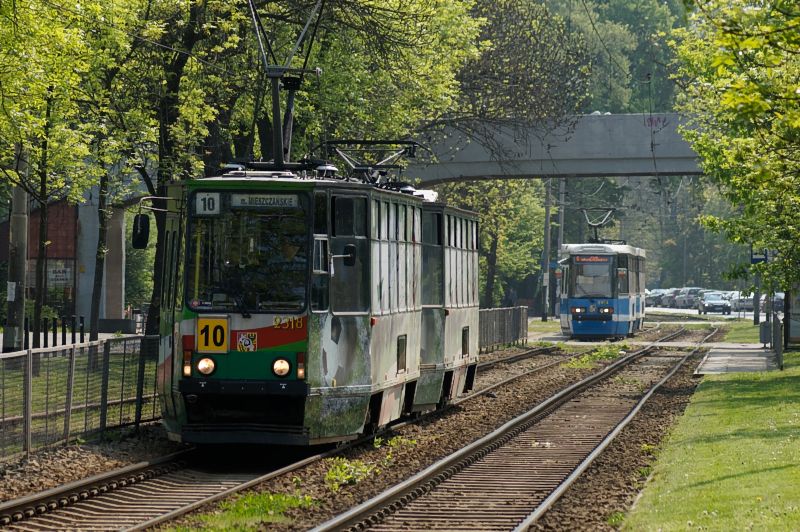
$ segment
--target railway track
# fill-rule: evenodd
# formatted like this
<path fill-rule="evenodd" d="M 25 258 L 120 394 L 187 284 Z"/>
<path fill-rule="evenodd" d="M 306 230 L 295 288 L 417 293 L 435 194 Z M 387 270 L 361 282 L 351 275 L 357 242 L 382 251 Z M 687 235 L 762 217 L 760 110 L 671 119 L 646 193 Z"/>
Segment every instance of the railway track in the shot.
<path fill-rule="evenodd" d="M 600 372 L 560 392 L 527 413 L 507 423 L 492 433 L 357 507 L 315 528 L 316 532 L 347 529 L 402 530 L 526 530 L 559 498 L 634 416 L 645 402 L 699 347 L 688 353 L 659 350 L 656 342 L 615 362 Z"/>
<path fill-rule="evenodd" d="M 315 455 L 278 469 L 256 473 L 237 473 L 214 471 L 192 465 L 191 455 L 181 454 L 111 472 L 0 505 L 0 526 L 10 530 L 51 530 L 56 529 L 105 530 L 111 529 L 140 530 L 174 519 L 195 509 L 314 462 L 339 453 L 342 448 Z M 526 375 L 537 372 L 586 352 L 557 357 L 458 400 L 458 404 L 487 393 L 497 387 Z M 486 362 L 484 369 L 495 365 L 511 363 L 541 355 L 551 355 L 556 348 L 531 348 L 525 352 Z M 351 443 L 349 447 L 372 439 L 368 437 Z"/>

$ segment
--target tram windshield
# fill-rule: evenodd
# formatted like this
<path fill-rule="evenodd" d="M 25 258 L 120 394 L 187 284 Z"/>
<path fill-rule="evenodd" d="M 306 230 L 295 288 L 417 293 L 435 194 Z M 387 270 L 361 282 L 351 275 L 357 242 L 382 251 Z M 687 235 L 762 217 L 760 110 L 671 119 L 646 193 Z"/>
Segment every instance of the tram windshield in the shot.
<path fill-rule="evenodd" d="M 569 296 L 577 298 L 595 297 L 612 298 L 612 261 L 610 256 L 593 255 L 591 256 L 574 256 L 570 274 Z"/>
<path fill-rule="evenodd" d="M 309 227 L 307 215 L 307 197 L 295 194 L 252 194 L 196 193 L 189 207 L 193 212 L 189 227 L 186 268 L 187 274 L 187 303 L 192 310 L 255 312 L 299 312 L 305 307 L 308 278 Z"/>

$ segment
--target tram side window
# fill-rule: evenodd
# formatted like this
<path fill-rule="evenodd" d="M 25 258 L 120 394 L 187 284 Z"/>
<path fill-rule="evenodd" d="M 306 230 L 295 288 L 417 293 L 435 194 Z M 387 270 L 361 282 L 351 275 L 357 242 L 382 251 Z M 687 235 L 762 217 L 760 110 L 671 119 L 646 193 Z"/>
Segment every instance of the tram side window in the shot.
<path fill-rule="evenodd" d="M 443 297 L 443 264 L 442 227 L 442 215 L 438 213 L 423 212 L 422 219 L 423 260 L 422 265 L 423 270 L 422 283 L 422 305 L 442 305 Z"/>
<path fill-rule="evenodd" d="M 622 255 L 617 256 L 617 293 L 622 294 L 629 294 L 629 263 L 628 256 Z"/>
<path fill-rule="evenodd" d="M 328 234 L 327 222 L 328 218 L 327 213 L 328 209 L 327 194 L 323 192 L 324 193 L 315 193 L 314 198 L 314 234 Z"/>
<path fill-rule="evenodd" d="M 331 210 L 333 234 L 329 244 L 331 253 L 334 257 L 351 254 L 355 250 L 355 260 L 353 265 L 346 265 L 344 258 L 334 258 L 330 279 L 331 290 L 330 301 L 333 312 L 349 313 L 354 312 L 360 313 L 368 311 L 370 294 L 369 276 L 370 258 L 369 241 L 366 237 L 367 225 L 366 221 L 367 209 L 367 199 L 363 197 L 354 197 L 334 196 Z"/>
<path fill-rule="evenodd" d="M 172 304 L 171 298 L 173 277 L 173 231 L 167 231 L 164 248 L 164 274 L 162 284 L 162 299 L 165 308 L 171 308 Z"/>
<path fill-rule="evenodd" d="M 332 218 L 333 236 L 366 236 L 366 226 L 367 202 L 366 198 L 358 197 L 333 197 L 333 207 L 331 212 Z"/>
<path fill-rule="evenodd" d="M 313 311 L 327 311 L 329 307 L 329 281 L 328 242 L 327 238 L 315 238 L 314 242 L 313 263 L 311 294 L 311 307 Z"/>
<path fill-rule="evenodd" d="M 645 275 L 646 265 L 646 259 L 642 258 L 640 260 L 639 283 L 640 289 L 640 293 L 643 293 L 646 286 L 646 279 Z"/>

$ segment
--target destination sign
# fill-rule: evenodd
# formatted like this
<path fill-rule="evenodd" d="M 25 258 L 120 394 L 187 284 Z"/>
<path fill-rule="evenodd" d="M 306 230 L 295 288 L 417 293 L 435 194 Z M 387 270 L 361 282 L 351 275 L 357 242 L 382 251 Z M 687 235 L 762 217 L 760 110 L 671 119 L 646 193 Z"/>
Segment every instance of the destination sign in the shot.
<path fill-rule="evenodd" d="M 283 194 L 279 195 L 251 194 L 232 194 L 231 199 L 231 208 L 296 208 L 298 205 L 298 195 L 287 195 Z"/>
<path fill-rule="evenodd" d="M 575 256 L 574 258 L 576 263 L 607 263 L 611 260 L 609 256 L 601 256 L 594 255 L 590 256 Z"/>

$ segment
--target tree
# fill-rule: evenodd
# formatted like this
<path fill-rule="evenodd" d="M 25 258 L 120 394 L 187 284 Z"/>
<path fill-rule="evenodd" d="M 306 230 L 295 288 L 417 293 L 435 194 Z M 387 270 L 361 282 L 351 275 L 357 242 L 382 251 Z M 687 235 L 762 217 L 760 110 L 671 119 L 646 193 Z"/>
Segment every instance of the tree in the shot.
<path fill-rule="evenodd" d="M 800 19 L 800 10 L 795 3 L 778 0 L 754 4 L 738 0 L 733 2 L 713 0 L 694 4 L 690 27 L 677 33 L 672 43 L 679 60 L 679 74 L 682 85 L 680 108 L 691 120 L 683 133 L 701 157 L 704 171 L 736 209 L 737 217 L 708 216 L 702 219 L 707 228 L 725 233 L 734 243 L 777 251 L 777 260 L 757 266 L 772 288 L 788 288 L 800 280 L 800 250 L 796 245 L 799 235 L 796 215 L 800 201 L 798 193 L 800 162 L 800 99 L 796 80 L 800 71 L 800 33 L 796 22 Z"/>
<path fill-rule="evenodd" d="M 80 27 L 62 19 L 60 8 L 47 2 L 2 2 L 0 7 L 0 73 L 0 169 L 5 179 L 25 189 L 37 203 L 40 217 L 35 290 L 34 323 L 34 345 L 38 347 L 42 312 L 47 293 L 46 274 L 48 204 L 53 200 L 66 198 L 77 202 L 91 182 L 87 171 L 90 148 L 78 100 L 81 81 L 88 68 L 83 59 L 89 53 Z M 14 150 L 17 145 L 22 147 L 29 173 L 21 174 L 14 163 Z"/>

